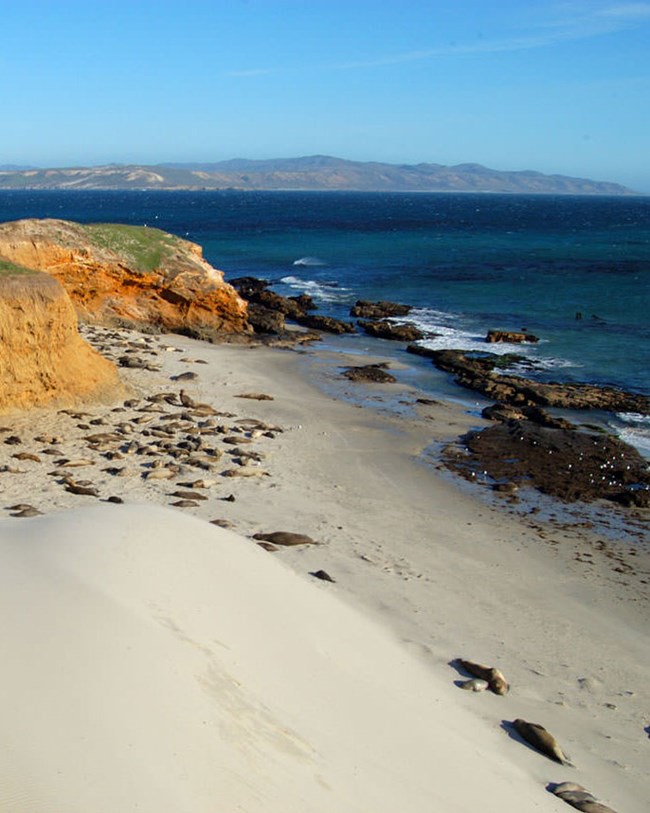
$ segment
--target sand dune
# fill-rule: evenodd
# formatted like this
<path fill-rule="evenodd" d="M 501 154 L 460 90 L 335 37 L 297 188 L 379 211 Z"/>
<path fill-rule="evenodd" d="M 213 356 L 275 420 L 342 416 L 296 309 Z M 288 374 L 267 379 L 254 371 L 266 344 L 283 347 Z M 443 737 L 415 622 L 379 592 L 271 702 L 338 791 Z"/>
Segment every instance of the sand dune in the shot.
<path fill-rule="evenodd" d="M 340 601 L 326 584 L 307 581 L 242 537 L 166 508 L 132 505 L 85 508 L 28 520 L 0 522 L 0 597 L 4 650 L 0 723 L 3 732 L 0 774 L 0 808 L 14 813 L 221 812 L 247 811 L 372 813 L 401 811 L 554 810 L 559 803 L 503 755 L 510 746 L 504 734 L 448 700 L 449 690 L 383 629 Z"/>

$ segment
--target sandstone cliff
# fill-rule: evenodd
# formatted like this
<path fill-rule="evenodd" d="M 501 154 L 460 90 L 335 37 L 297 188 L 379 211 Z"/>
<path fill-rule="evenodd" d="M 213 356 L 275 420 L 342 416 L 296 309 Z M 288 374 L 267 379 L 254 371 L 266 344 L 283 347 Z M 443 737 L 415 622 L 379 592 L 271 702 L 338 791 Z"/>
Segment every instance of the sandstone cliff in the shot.
<path fill-rule="evenodd" d="M 247 318 L 247 306 L 231 286 L 224 282 L 223 275 L 204 260 L 199 246 L 156 229 L 112 224 L 83 225 L 66 221 L 30 219 L 0 224 L 0 256 L 28 268 L 46 272 L 60 281 L 72 299 L 82 320 L 102 324 L 123 324 L 134 327 L 183 332 L 203 338 L 215 338 L 224 333 L 246 333 L 251 331 Z"/>
<path fill-rule="evenodd" d="M 121 388 L 115 366 L 87 344 L 78 334 L 75 310 L 63 288 L 54 278 L 42 273 L 23 273 L 0 262 L 0 410 L 19 409 L 51 403 L 70 404 L 83 400 L 114 397 Z"/>

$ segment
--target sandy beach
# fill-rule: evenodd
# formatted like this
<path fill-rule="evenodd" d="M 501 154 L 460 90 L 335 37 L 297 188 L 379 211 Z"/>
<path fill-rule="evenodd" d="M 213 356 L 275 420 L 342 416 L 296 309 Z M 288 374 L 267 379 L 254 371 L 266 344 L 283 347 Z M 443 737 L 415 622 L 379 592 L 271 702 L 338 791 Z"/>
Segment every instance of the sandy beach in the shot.
<path fill-rule="evenodd" d="M 576 781 L 618 813 L 644 813 L 650 793 L 650 628 L 648 539 L 618 544 L 589 528 L 521 516 L 476 496 L 421 453 L 481 422 L 454 403 L 415 404 L 416 391 L 378 386 L 369 391 L 374 410 L 329 396 L 313 382 L 319 378 L 344 392 L 338 378 L 340 360 L 317 352 L 201 343 L 178 336 L 85 329 L 93 343 L 115 359 L 128 351 L 146 367 L 120 369 L 129 391 L 125 402 L 3 415 L 0 419 L 0 527 L 7 673 L 1 710 L 4 734 L 0 806 L 11 811 L 224 811 L 462 811 L 562 811 L 570 808 L 546 789 L 550 782 Z M 459 690 L 467 675 L 450 663 L 459 657 L 498 667 L 512 686 L 505 696 Z M 509 725 L 516 717 L 542 724 L 555 736 L 575 767 L 556 764 L 524 743 Z M 306 534 L 316 543 L 265 550 L 251 537 L 278 531 Z M 403 416 L 381 409 L 382 398 L 407 402 Z M 630 513 L 637 537 L 646 530 L 642 513 Z M 332 582 L 311 575 L 324 570 Z"/>

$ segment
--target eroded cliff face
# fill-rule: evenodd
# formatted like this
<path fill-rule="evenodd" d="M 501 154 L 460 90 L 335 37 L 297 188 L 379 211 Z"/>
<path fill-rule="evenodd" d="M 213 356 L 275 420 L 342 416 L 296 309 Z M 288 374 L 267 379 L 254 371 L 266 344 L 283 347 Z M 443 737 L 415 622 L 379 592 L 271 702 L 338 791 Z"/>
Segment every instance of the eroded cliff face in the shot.
<path fill-rule="evenodd" d="M 79 335 L 75 310 L 63 287 L 53 278 L 44 273 L 16 274 L 0 273 L 0 411 L 21 409 L 55 403 L 68 405 L 83 401 L 114 398 L 121 392 L 121 386 L 115 366 L 90 347 Z"/>
<path fill-rule="evenodd" d="M 123 324 L 142 329 L 153 328 L 187 333 L 203 338 L 218 338 L 220 334 L 250 333 L 246 304 L 231 286 L 224 282 L 222 274 L 203 259 L 201 247 L 156 229 L 110 224 L 83 225 L 66 221 L 30 219 L 0 224 L 0 256 L 28 268 L 46 272 L 60 281 L 72 299 L 81 319 L 100 324 Z"/>

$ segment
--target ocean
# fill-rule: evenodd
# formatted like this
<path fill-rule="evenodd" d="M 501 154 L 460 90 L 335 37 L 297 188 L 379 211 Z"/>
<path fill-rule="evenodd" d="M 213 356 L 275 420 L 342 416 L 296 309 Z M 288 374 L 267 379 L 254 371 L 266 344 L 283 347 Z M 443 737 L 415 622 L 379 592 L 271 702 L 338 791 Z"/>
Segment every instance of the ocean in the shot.
<path fill-rule="evenodd" d="M 557 381 L 579 381 L 608 384 L 643 393 L 650 392 L 650 197 L 573 197 L 466 194 L 294 192 L 12 191 L 0 191 L 0 221 L 31 217 L 54 217 L 86 222 L 119 222 L 160 228 L 203 245 L 205 257 L 229 279 L 246 274 L 266 278 L 280 294 L 310 293 L 323 313 L 345 319 L 356 299 L 388 299 L 416 306 L 409 318 L 434 335 L 422 342 L 428 346 L 525 353 L 538 363 L 539 374 Z M 401 345 L 358 335 L 325 339 L 327 348 L 398 359 L 404 371 L 397 375 L 427 391 L 470 401 L 473 395 L 456 387 L 427 361 L 406 353 Z M 650 417 L 627 414 L 603 418 L 619 435 L 650 456 Z M 485 345 L 485 334 L 490 329 L 529 330 L 541 339 L 537 345 Z"/>

